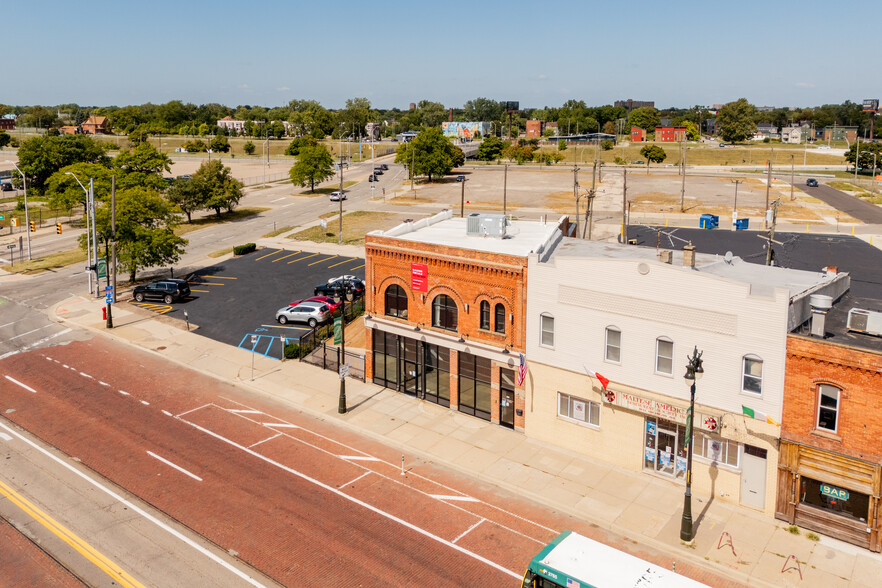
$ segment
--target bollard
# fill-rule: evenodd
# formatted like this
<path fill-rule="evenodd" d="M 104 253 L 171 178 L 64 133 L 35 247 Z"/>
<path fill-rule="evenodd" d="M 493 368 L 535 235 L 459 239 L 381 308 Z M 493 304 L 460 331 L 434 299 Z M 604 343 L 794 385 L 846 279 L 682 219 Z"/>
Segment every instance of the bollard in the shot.
<path fill-rule="evenodd" d="M 806 227 L 806 232 L 808 235 L 809 231 L 809 225 L 807 222 Z"/>
<path fill-rule="evenodd" d="M 855 227 L 854 225 L 852 226 L 851 235 L 854 236 L 855 234 Z"/>
<path fill-rule="evenodd" d="M 107 316 L 106 307 L 102 307 L 102 320 L 105 321 L 107 320 Z"/>
<path fill-rule="evenodd" d="M 402 455 L 401 460 L 401 476 L 405 476 L 405 472 L 404 465 L 405 459 L 404 455 Z"/>

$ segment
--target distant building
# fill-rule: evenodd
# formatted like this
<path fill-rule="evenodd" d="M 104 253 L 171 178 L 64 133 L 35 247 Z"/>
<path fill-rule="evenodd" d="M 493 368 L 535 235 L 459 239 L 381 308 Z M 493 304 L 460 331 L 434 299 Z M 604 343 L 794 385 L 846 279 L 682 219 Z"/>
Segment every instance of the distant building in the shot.
<path fill-rule="evenodd" d="M 625 100 L 619 100 L 615 101 L 614 106 L 626 108 L 629 113 L 636 108 L 654 108 L 654 101 L 641 101 L 630 99 Z"/>
<path fill-rule="evenodd" d="M 656 127 L 655 132 L 655 141 L 660 142 L 678 142 L 686 140 L 687 132 L 685 127 Z"/>
<path fill-rule="evenodd" d="M 630 133 L 631 141 L 632 143 L 637 142 L 644 142 L 646 139 L 646 133 L 644 129 L 636 127 L 632 127 Z"/>
<path fill-rule="evenodd" d="M 672 126 L 673 120 L 672 118 L 661 118 L 660 121 L 660 126 L 663 127 L 668 127 Z"/>
<path fill-rule="evenodd" d="M 15 126 L 15 118 L 8 118 L 4 117 L 0 118 L 0 130 L 14 130 Z"/>
<path fill-rule="evenodd" d="M 781 133 L 781 140 L 785 143 L 802 143 L 815 138 L 814 133 L 814 129 L 807 123 L 796 125 L 792 125 L 782 128 Z"/>
<path fill-rule="evenodd" d="M 760 123 L 758 125 L 753 139 L 756 140 L 772 139 L 779 138 L 778 129 L 776 125 L 768 123 Z"/>
<path fill-rule="evenodd" d="M 244 133 L 245 127 L 244 128 L 245 122 L 244 120 L 234 120 L 231 116 L 227 116 L 222 119 L 217 120 L 217 126 L 220 128 L 231 130 L 237 134 L 241 134 Z"/>
<path fill-rule="evenodd" d="M 536 120 L 527 120 L 526 123 L 526 137 L 530 138 L 533 137 L 539 138 L 542 137 L 545 127 L 544 121 Z"/>
<path fill-rule="evenodd" d="M 82 128 L 78 126 L 63 126 L 59 128 L 59 132 L 63 135 L 71 135 L 82 134 Z"/>
<path fill-rule="evenodd" d="M 80 125 L 83 134 L 106 134 L 108 133 L 106 116 L 91 116 Z"/>
<path fill-rule="evenodd" d="M 491 123 L 487 122 L 444 122 L 441 124 L 443 136 L 461 139 L 471 139 L 475 137 L 479 134 L 482 136 L 486 136 L 490 133 Z"/>
<path fill-rule="evenodd" d="M 833 126 L 824 128 L 823 133 L 823 140 L 828 141 L 846 141 L 851 142 L 857 139 L 858 126 Z"/>

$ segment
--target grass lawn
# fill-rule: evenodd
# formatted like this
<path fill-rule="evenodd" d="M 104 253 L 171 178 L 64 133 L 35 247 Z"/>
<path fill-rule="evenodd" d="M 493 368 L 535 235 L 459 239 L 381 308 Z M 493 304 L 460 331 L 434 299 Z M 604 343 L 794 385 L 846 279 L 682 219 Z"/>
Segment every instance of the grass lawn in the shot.
<path fill-rule="evenodd" d="M 224 256 L 233 252 L 233 248 L 227 248 L 218 251 L 212 252 L 208 254 L 208 257 L 215 258 L 221 257 Z"/>
<path fill-rule="evenodd" d="M 212 214 L 202 217 L 194 218 L 192 223 L 184 222 L 176 227 L 174 231 L 177 236 L 181 236 L 193 231 L 218 224 L 230 222 L 259 214 L 271 209 L 260 207 L 247 207 L 236 209 L 231 212 L 224 212 L 219 216 Z"/>
<path fill-rule="evenodd" d="M 52 269 L 64 267 L 76 263 L 86 262 L 87 258 L 86 250 L 76 249 L 51 254 L 20 263 L 16 262 L 12 267 L 5 265 L 2 268 L 11 273 L 34 274 Z"/>
<path fill-rule="evenodd" d="M 327 195 L 331 193 L 339 190 L 339 182 L 333 186 L 317 188 L 313 191 L 305 190 L 299 193 L 301 195 L 309 196 L 322 195 Z M 358 183 L 357 181 L 344 181 L 343 186 L 344 190 Z"/>
<path fill-rule="evenodd" d="M 294 226 L 286 226 L 270 232 L 266 234 L 262 235 L 262 238 L 271 238 L 290 231 L 297 227 Z"/>
<path fill-rule="evenodd" d="M 405 215 L 390 213 L 366 211 L 356 211 L 343 215 L 343 243 L 349 245 L 364 245 L 364 235 L 368 232 L 375 230 L 386 230 L 397 225 L 404 219 Z M 338 222 L 332 221 L 327 223 L 327 228 L 323 229 L 319 226 L 309 228 L 289 236 L 290 239 L 323 243 L 339 243 Z"/>

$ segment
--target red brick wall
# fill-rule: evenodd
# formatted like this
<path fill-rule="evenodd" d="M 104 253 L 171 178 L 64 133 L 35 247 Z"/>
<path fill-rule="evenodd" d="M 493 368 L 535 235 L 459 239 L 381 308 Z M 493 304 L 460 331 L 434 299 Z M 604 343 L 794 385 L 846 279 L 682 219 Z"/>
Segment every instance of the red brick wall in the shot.
<path fill-rule="evenodd" d="M 645 130 L 636 127 L 632 127 L 631 132 L 631 142 L 640 142 L 645 141 Z"/>
<path fill-rule="evenodd" d="M 542 137 L 543 125 L 542 121 L 536 120 L 527 120 L 526 123 L 526 137 Z"/>
<path fill-rule="evenodd" d="M 856 458 L 878 462 L 882 461 L 882 364 L 882 355 L 803 336 L 789 335 L 787 345 L 787 359 L 781 436 L 788 440 Z M 818 384 L 829 384 L 840 388 L 840 409 L 837 434 L 817 430 Z"/>

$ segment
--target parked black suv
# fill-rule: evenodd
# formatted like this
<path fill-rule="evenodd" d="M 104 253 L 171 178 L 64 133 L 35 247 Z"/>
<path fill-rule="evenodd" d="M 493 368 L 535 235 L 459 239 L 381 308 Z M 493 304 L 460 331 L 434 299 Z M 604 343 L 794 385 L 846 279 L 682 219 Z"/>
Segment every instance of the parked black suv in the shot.
<path fill-rule="evenodd" d="M 328 296 L 332 297 L 339 296 L 343 290 L 348 290 L 352 292 L 353 298 L 357 298 L 363 296 L 365 291 L 365 284 L 360 280 L 343 279 L 330 283 L 320 284 L 314 288 L 314 296 Z"/>
<path fill-rule="evenodd" d="M 162 300 L 164 303 L 169 304 L 190 296 L 191 292 L 188 282 L 183 279 L 168 279 L 158 281 L 143 285 L 136 286 L 133 291 L 133 296 L 136 301 L 141 302 L 148 299 Z"/>
<path fill-rule="evenodd" d="M 809 178 L 806 182 L 806 186 L 809 187 L 818 187 L 818 182 L 817 180 L 813 178 Z"/>

